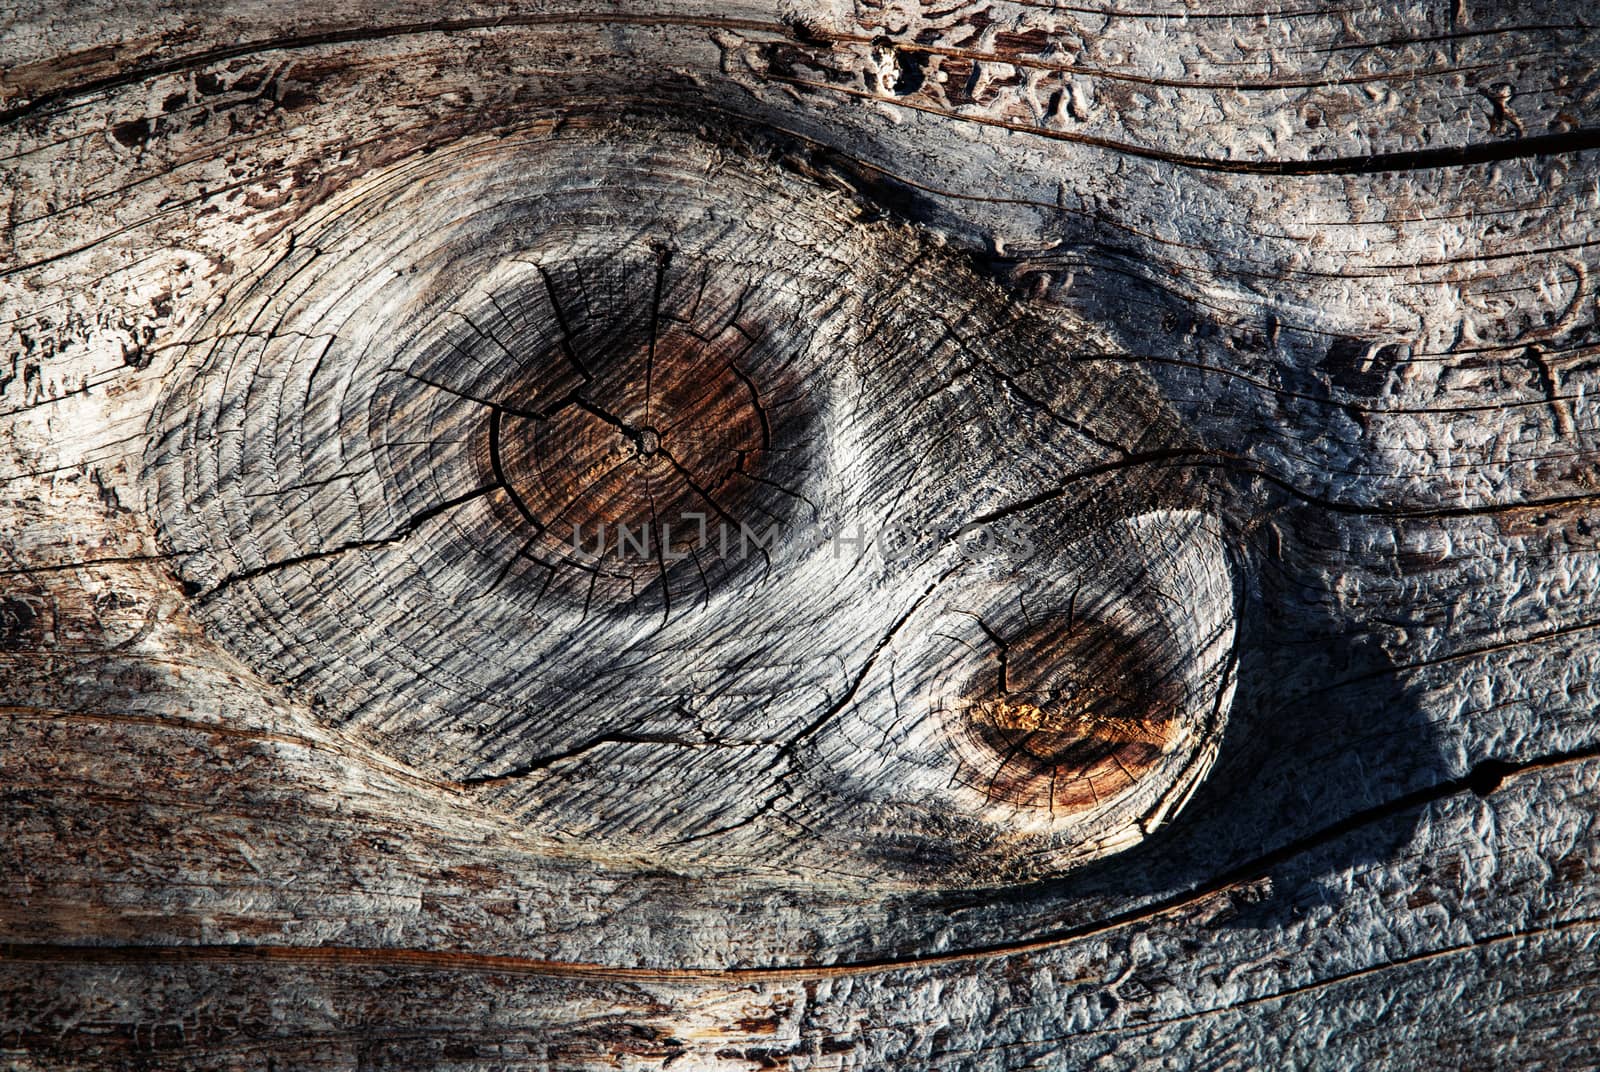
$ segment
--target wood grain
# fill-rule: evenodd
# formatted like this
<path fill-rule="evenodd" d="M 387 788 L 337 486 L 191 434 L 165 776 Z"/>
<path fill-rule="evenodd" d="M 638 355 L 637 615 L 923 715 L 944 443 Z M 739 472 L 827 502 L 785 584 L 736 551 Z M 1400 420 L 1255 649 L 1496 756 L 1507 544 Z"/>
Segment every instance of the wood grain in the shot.
<path fill-rule="evenodd" d="M 1595 1022 L 1595 348 L 1596 33 L 1571 3 L 1205 6 L 639 4 L 613 12 L 413 4 L 335 9 L 243 4 L 201 18 L 174 6 L 15 10 L 0 41 L 0 482 L 0 701 L 4 704 L 0 1050 L 9 1068 L 1102 1067 L 1586 1067 L 1600 1060 Z M 621 561 L 591 584 L 560 527 L 653 523 L 699 506 L 751 524 L 902 523 L 928 541 L 900 561 L 785 542 L 747 562 Z M 975 522 L 1004 537 L 982 556 L 955 537 Z"/>

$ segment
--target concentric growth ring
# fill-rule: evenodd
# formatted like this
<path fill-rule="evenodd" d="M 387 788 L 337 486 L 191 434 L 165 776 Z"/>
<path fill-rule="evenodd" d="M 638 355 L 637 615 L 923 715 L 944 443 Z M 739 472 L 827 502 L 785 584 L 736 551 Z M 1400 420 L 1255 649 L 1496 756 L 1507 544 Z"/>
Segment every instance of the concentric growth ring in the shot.
<path fill-rule="evenodd" d="M 861 389 L 838 390 L 907 337 L 883 315 L 920 330 L 940 293 L 911 279 L 922 247 L 882 230 L 863 229 L 851 203 L 755 156 L 741 156 L 691 133 L 657 128 L 641 149 L 640 128 L 576 127 L 460 144 L 368 176 L 298 223 L 176 354 L 146 456 L 151 510 L 206 624 L 253 665 L 315 701 L 329 720 L 443 776 L 468 780 L 515 767 L 522 756 L 570 747 L 625 722 L 631 735 L 681 737 L 685 710 L 706 693 L 748 696 L 785 656 L 782 639 L 794 625 L 860 609 L 839 579 L 854 567 L 794 538 L 846 518 L 867 531 L 886 523 L 859 474 L 885 472 L 888 439 L 866 445 L 830 407 Z M 803 721 L 825 686 L 783 670 L 789 689 L 760 707 L 760 739 Z M 725 716 L 703 715 L 691 735 L 751 714 L 746 700 L 728 700 Z M 861 622 L 829 633 L 825 642 L 849 651 L 873 627 Z M 839 660 L 812 644 L 806 656 L 820 678 Z M 902 292 L 886 307 L 886 278 Z"/>

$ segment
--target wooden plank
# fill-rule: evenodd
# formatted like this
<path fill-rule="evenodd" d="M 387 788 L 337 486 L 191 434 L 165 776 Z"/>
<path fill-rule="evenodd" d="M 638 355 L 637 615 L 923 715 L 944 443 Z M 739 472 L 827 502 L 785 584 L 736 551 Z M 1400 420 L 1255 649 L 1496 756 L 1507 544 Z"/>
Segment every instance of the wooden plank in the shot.
<path fill-rule="evenodd" d="M 0 45 L 0 703 L 4 703 L 0 1049 L 14 1067 L 1139 1067 L 1147 1063 L 1451 1067 L 1592 1064 L 1595 721 L 1595 71 L 1595 31 L 1567 4 L 1259 5 L 1213 5 L 643 6 L 607 13 L 426 4 L 320 10 L 244 3 L 202 20 L 168 5 L 17 11 Z M 947 541 L 898 570 L 864 553 L 842 564 L 785 541 L 755 574 L 660 557 L 586 585 L 550 580 L 526 524 L 562 523 L 595 487 L 583 518 L 628 523 L 700 499 L 737 520 L 899 522 Z M 947 539 L 975 519 L 1034 542 L 976 569 Z M 1049 674 L 1077 659 L 1108 685 L 1062 716 Z M 689 483 L 607 484 L 618 457 L 663 458 Z M 1069 726 L 1099 751 L 1028 750 Z M 684 463 L 668 419 L 699 429 Z"/>

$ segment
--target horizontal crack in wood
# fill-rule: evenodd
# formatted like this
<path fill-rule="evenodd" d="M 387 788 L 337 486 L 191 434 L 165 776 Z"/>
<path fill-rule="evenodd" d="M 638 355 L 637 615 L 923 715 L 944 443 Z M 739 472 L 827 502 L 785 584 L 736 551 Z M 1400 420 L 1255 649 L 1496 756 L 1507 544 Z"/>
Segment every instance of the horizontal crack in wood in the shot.
<path fill-rule="evenodd" d="M 1233 890 L 1259 885 L 1271 870 L 1310 850 L 1374 824 L 1459 794 L 1489 795 L 1510 778 L 1600 759 L 1600 743 L 1519 761 L 1488 759 L 1478 762 L 1469 773 L 1406 793 L 1388 802 L 1365 809 L 1232 868 L 1211 881 L 1131 911 L 1022 942 L 1003 943 L 928 954 L 802 966 L 734 968 L 633 968 L 502 954 L 367 947 L 256 945 L 81 945 L 57 943 L 0 943 L 0 963 L 128 964 L 155 963 L 242 962 L 348 966 L 352 968 L 407 969 L 668 983 L 737 981 L 746 982 L 823 979 L 876 974 L 903 968 L 928 967 L 1042 952 L 1178 913 Z"/>

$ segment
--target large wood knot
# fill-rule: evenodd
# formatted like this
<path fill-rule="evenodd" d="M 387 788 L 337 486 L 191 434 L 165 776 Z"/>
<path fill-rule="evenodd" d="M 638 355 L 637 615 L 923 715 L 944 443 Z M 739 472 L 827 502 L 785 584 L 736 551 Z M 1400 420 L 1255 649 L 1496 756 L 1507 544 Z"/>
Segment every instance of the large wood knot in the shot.
<path fill-rule="evenodd" d="M 979 881 L 1014 866 L 1047 871 L 1128 843 L 1194 785 L 1216 743 L 1229 689 L 1221 655 L 1232 639 L 1232 585 L 1215 526 L 1161 507 L 1175 495 L 1136 459 L 1170 455 L 1182 431 L 1129 362 L 1096 358 L 1110 344 L 1087 322 L 1032 315 L 924 234 L 864 218 L 857 205 L 757 153 L 674 128 L 571 128 L 454 145 L 363 178 L 283 237 L 175 355 L 145 456 L 150 505 L 198 615 L 244 661 L 308 700 L 318 717 L 519 818 L 545 835 L 601 852 L 649 853 L 682 867 L 710 862 L 924 881 Z"/>
<path fill-rule="evenodd" d="M 783 310 L 769 309 L 760 287 L 726 279 L 728 266 L 659 248 L 542 262 L 509 277 L 467 310 L 455 310 L 443 334 L 423 348 L 413 368 L 421 381 L 461 383 L 459 390 L 486 400 L 488 426 L 477 461 L 481 481 L 505 488 L 499 521 L 527 536 L 515 557 L 545 567 L 545 594 L 593 607 L 638 608 L 641 599 L 662 606 L 708 597 L 725 579 L 750 562 L 766 564 L 773 526 L 792 527 L 810 520 L 806 501 L 815 419 L 783 353 L 794 337 Z M 470 384 L 471 373 L 509 363 L 510 376 Z"/>

